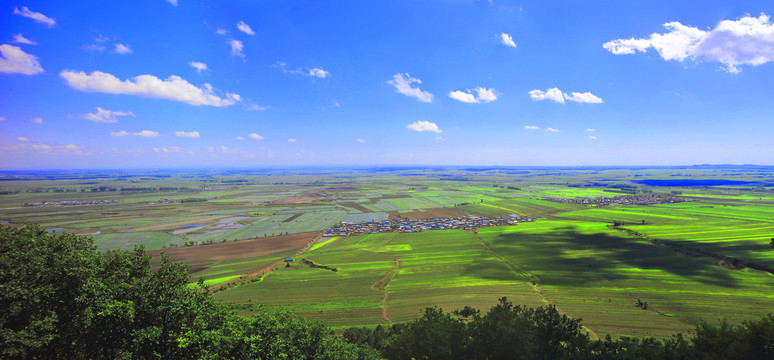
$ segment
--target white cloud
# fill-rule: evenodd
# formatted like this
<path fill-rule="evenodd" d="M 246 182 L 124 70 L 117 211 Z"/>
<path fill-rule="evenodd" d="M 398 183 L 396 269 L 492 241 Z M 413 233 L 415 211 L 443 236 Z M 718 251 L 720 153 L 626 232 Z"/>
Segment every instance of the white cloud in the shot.
<path fill-rule="evenodd" d="M 250 35 L 254 35 L 255 33 L 248 24 L 247 24 L 243 21 L 241 21 L 235 25 L 241 31 L 246 34 Z"/>
<path fill-rule="evenodd" d="M 429 131 L 438 133 L 442 132 L 436 124 L 428 121 L 419 120 L 415 122 L 407 125 L 407 128 L 411 130 L 420 132 Z"/>
<path fill-rule="evenodd" d="M 438 136 L 435 139 L 438 141 L 445 141 L 446 139 L 444 137 Z"/>
<path fill-rule="evenodd" d="M 124 130 L 120 130 L 122 131 L 115 132 L 111 132 L 110 135 L 113 136 L 117 136 L 119 137 L 124 136 L 128 136 L 131 134 Z"/>
<path fill-rule="evenodd" d="M 256 133 L 252 133 L 248 135 L 248 139 L 249 138 L 257 141 L 265 139 L 264 138 L 264 137 Z"/>
<path fill-rule="evenodd" d="M 187 132 L 183 131 L 177 131 L 173 133 L 176 135 L 174 136 L 181 137 L 200 138 L 200 134 L 196 131 Z"/>
<path fill-rule="evenodd" d="M 270 108 L 270 106 L 261 106 L 254 103 L 245 104 L 247 110 L 256 111 L 262 111 L 266 110 Z"/>
<path fill-rule="evenodd" d="M 178 0 L 167 0 L 169 3 L 176 7 L 178 4 Z"/>
<path fill-rule="evenodd" d="M 39 117 L 37 117 L 31 120 L 31 122 L 35 124 L 41 124 L 43 123 L 43 119 Z"/>
<path fill-rule="evenodd" d="M 45 151 L 49 151 L 53 149 L 51 146 L 43 144 L 32 144 L 31 147 L 32 149 L 37 150 Z"/>
<path fill-rule="evenodd" d="M 478 87 L 474 89 L 477 93 L 477 100 L 481 101 L 486 103 L 491 102 L 497 99 L 497 95 L 495 90 L 492 88 L 487 89 L 482 87 Z"/>
<path fill-rule="evenodd" d="M 228 42 L 231 48 L 231 55 L 240 57 L 244 59 L 245 55 L 243 54 L 243 50 L 244 46 L 242 41 L 234 39 L 229 39 Z"/>
<path fill-rule="evenodd" d="M 209 152 L 213 152 L 214 151 L 214 147 L 210 146 L 207 148 L 208 153 Z"/>
<path fill-rule="evenodd" d="M 565 93 L 564 96 L 566 100 L 581 103 L 603 103 L 603 100 L 589 92 L 580 93 L 576 92 L 572 92 L 571 95 Z"/>
<path fill-rule="evenodd" d="M 323 78 L 329 77 L 330 73 L 321 67 L 316 67 L 311 69 L 305 70 L 300 69 L 302 68 L 291 69 L 287 69 L 287 63 L 278 61 L 272 66 L 276 67 L 281 68 L 284 73 L 289 74 L 297 74 L 314 77 Z"/>
<path fill-rule="evenodd" d="M 529 125 L 527 125 L 523 128 L 526 130 L 538 130 L 541 129 L 537 126 Z"/>
<path fill-rule="evenodd" d="M 206 105 L 220 107 L 230 106 L 241 100 L 239 94 L 226 93 L 225 99 L 215 95 L 212 86 L 206 83 L 200 88 L 195 86 L 178 76 L 172 75 L 164 81 L 152 75 L 141 75 L 122 81 L 111 74 L 99 71 L 95 71 L 88 75 L 84 72 L 78 72 L 70 70 L 63 70 L 60 74 L 72 88 L 83 91 L 134 95 L 145 97 L 172 100 L 186 103 L 195 106 Z"/>
<path fill-rule="evenodd" d="M 145 130 L 141 130 L 143 131 L 133 133 L 133 135 L 143 137 L 158 137 L 159 135 L 159 133 L 155 131 Z"/>
<path fill-rule="evenodd" d="M 105 123 L 114 123 L 118 121 L 116 117 L 123 116 L 136 116 L 131 112 L 106 110 L 99 107 L 96 107 L 97 111 L 95 113 L 91 113 L 83 114 L 82 117 L 88 120 L 96 122 Z"/>
<path fill-rule="evenodd" d="M 83 45 L 83 47 L 85 50 L 94 51 L 101 51 L 105 50 L 105 46 L 97 44 L 89 44 L 87 45 Z"/>
<path fill-rule="evenodd" d="M 13 42 L 15 43 L 19 43 L 31 45 L 37 45 L 37 43 L 24 37 L 21 33 L 18 33 L 13 35 Z"/>
<path fill-rule="evenodd" d="M 296 143 L 297 141 L 297 139 L 293 138 L 291 138 L 287 140 L 290 143 Z"/>
<path fill-rule="evenodd" d="M 387 82 L 394 85 L 397 91 L 398 92 L 407 96 L 414 97 L 423 102 L 432 102 L 433 96 L 430 92 L 420 90 L 419 87 L 412 87 L 412 83 L 422 84 L 421 79 L 413 78 L 407 73 L 399 73 L 394 75 L 393 80 Z"/>
<path fill-rule="evenodd" d="M 645 52 L 650 48 L 655 49 L 664 60 L 684 61 L 685 59 L 715 61 L 722 63 L 727 71 L 733 73 L 740 73 L 739 65 L 761 65 L 774 60 L 774 27 L 768 15 L 762 14 L 758 17 L 745 16 L 735 20 L 723 20 L 715 28 L 708 31 L 701 30 L 695 27 L 683 25 L 679 22 L 668 22 L 663 25 L 668 32 L 664 33 L 655 33 L 643 38 L 616 39 L 603 44 L 603 48 L 617 55 Z"/>
<path fill-rule="evenodd" d="M 592 128 L 588 128 L 584 131 L 589 132 L 596 132 L 596 129 Z"/>
<path fill-rule="evenodd" d="M 560 130 L 549 127 L 545 129 L 548 131 L 551 132 L 560 132 Z"/>
<path fill-rule="evenodd" d="M 227 30 L 220 28 L 219 27 L 216 31 L 217 34 L 220 35 L 225 35 L 229 32 Z"/>
<path fill-rule="evenodd" d="M 19 47 L 7 44 L 2 44 L 0 47 L 0 72 L 7 73 L 19 73 L 29 75 L 36 74 L 44 71 L 43 69 L 38 61 L 36 56 L 26 53 Z"/>
<path fill-rule="evenodd" d="M 515 43 L 510 35 L 506 33 L 501 33 L 500 36 L 501 40 L 501 44 L 511 47 L 516 48 L 517 44 Z"/>
<path fill-rule="evenodd" d="M 597 138 L 596 136 L 592 135 L 591 136 L 590 134 L 589 139 L 596 140 Z"/>
<path fill-rule="evenodd" d="M 55 26 L 56 24 L 55 20 L 46 16 L 42 13 L 30 11 L 26 6 L 22 6 L 21 11 L 18 7 L 14 7 L 14 14 L 29 18 L 39 23 L 47 25 L 51 27 Z"/>
<path fill-rule="evenodd" d="M 178 147 L 172 147 L 168 148 L 164 147 L 162 148 L 153 148 L 154 153 L 155 152 L 164 153 L 170 153 L 170 152 L 174 153 L 178 153 L 182 150 Z"/>
<path fill-rule="evenodd" d="M 208 69 L 207 65 L 206 64 L 201 62 L 196 62 L 192 61 L 188 63 L 189 65 L 197 70 L 197 73 L 201 73 L 203 71 L 207 71 Z"/>
<path fill-rule="evenodd" d="M 448 97 L 461 102 L 468 103 L 478 103 L 478 101 L 473 94 L 467 92 L 457 91 L 453 91 L 449 93 Z"/>
<path fill-rule="evenodd" d="M 325 78 L 329 76 L 329 72 L 324 70 L 323 68 L 313 68 L 308 71 L 309 75 L 315 77 L 321 78 Z"/>
<path fill-rule="evenodd" d="M 355 141 L 359 143 L 366 143 L 366 140 L 362 139 L 356 139 Z"/>
<path fill-rule="evenodd" d="M 234 137 L 236 138 L 234 139 L 238 140 L 242 141 L 246 139 L 245 138 L 241 136 Z"/>
<path fill-rule="evenodd" d="M 545 91 L 538 90 L 536 89 L 528 92 L 528 93 L 533 101 L 551 100 L 558 103 L 564 103 L 565 101 L 564 97 L 561 91 L 557 88 L 552 88 Z"/>
<path fill-rule="evenodd" d="M 29 141 L 29 139 L 25 137 L 17 137 L 17 141 L 25 142 Z"/>
<path fill-rule="evenodd" d="M 64 149 L 71 150 L 76 150 L 79 148 L 76 145 L 72 144 L 66 144 L 68 145 L 64 146 Z"/>
<path fill-rule="evenodd" d="M 133 53 L 133 51 L 128 47 L 130 46 L 120 43 L 116 43 L 115 46 L 114 51 L 117 53 L 122 54 L 126 54 Z"/>
<path fill-rule="evenodd" d="M 603 103 L 603 100 L 589 92 L 580 93 L 576 92 L 572 92 L 571 94 L 564 93 L 556 87 L 543 91 L 536 89 L 528 92 L 532 100 L 535 101 L 550 100 L 559 103 L 565 103 L 565 101 L 572 101 L 580 103 Z"/>

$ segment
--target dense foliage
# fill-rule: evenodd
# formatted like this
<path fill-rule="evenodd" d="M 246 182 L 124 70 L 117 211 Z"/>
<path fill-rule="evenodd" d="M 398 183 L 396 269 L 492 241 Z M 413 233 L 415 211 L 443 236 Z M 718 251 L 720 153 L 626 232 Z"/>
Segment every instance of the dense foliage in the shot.
<path fill-rule="evenodd" d="M 477 310 L 468 307 L 448 314 L 437 308 L 427 308 L 421 318 L 406 324 L 397 324 L 388 328 L 378 327 L 374 330 L 362 329 L 347 329 L 343 335 L 351 342 L 367 344 L 382 350 L 382 355 L 391 360 L 408 359 L 601 359 L 605 360 L 688 359 L 774 359 L 774 316 L 769 315 L 758 320 L 745 322 L 741 325 L 733 326 L 723 322 L 717 325 L 704 322 L 697 326 L 695 337 L 687 338 L 680 334 L 663 341 L 652 338 L 643 339 L 624 337 L 614 340 L 609 335 L 603 340 L 591 340 L 582 328 L 580 319 L 573 319 L 563 315 L 553 306 L 533 308 L 514 305 L 503 298 L 489 312 L 483 315 Z"/>
<path fill-rule="evenodd" d="M 378 358 L 378 353 L 369 347 L 352 345 L 339 337 L 332 337 L 322 323 L 298 319 L 290 312 L 264 310 L 251 317 L 243 317 L 214 302 L 205 287 L 188 288 L 189 277 L 185 265 L 173 263 L 163 256 L 159 270 L 151 271 L 150 258 L 140 249 L 134 253 L 119 252 L 106 256 L 95 251 L 91 239 L 67 234 L 50 234 L 36 225 L 17 229 L 0 227 L 0 358 L 73 359 L 278 359 L 365 359 Z"/>

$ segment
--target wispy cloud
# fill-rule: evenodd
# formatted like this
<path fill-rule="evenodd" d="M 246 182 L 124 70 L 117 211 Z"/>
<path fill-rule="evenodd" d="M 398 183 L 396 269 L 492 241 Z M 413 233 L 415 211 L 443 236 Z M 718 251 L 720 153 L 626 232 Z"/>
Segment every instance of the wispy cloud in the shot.
<path fill-rule="evenodd" d="M 264 137 L 256 133 L 252 133 L 248 135 L 248 139 L 249 138 L 257 141 L 265 139 L 264 138 Z"/>
<path fill-rule="evenodd" d="M 133 52 L 129 47 L 129 46 L 122 43 L 116 43 L 114 46 L 114 52 L 118 53 L 119 54 L 126 54 L 133 53 Z"/>
<path fill-rule="evenodd" d="M 30 45 L 37 45 L 37 42 L 35 42 L 24 37 L 21 33 L 18 33 L 13 35 L 13 41 L 14 43 L 18 43 Z"/>
<path fill-rule="evenodd" d="M 117 122 L 117 117 L 124 116 L 135 116 L 132 112 L 122 111 L 114 111 L 102 109 L 101 107 L 97 107 L 95 113 L 89 113 L 81 115 L 83 118 L 91 121 L 103 123 L 113 123 Z"/>
<path fill-rule="evenodd" d="M 180 137 L 199 138 L 200 138 L 200 135 L 198 131 L 193 131 L 189 132 L 183 131 L 177 131 L 173 133 L 176 135 L 174 136 Z"/>
<path fill-rule="evenodd" d="M 598 139 L 597 136 L 591 135 L 590 134 L 589 139 L 594 140 Z"/>
<path fill-rule="evenodd" d="M 296 143 L 297 141 L 297 139 L 293 138 L 289 138 L 287 141 L 290 143 Z"/>
<path fill-rule="evenodd" d="M 541 129 L 537 126 L 529 125 L 527 125 L 523 128 L 526 130 L 538 130 Z"/>
<path fill-rule="evenodd" d="M 236 27 L 242 32 L 249 35 L 255 35 L 255 33 L 248 24 L 247 24 L 243 21 L 241 21 L 236 24 Z"/>
<path fill-rule="evenodd" d="M 26 142 L 30 141 L 29 140 L 28 138 L 24 137 L 17 137 L 17 141 Z"/>
<path fill-rule="evenodd" d="M 603 100 L 589 92 L 580 93 L 576 92 L 572 92 L 571 94 L 564 93 L 556 87 L 555 88 L 551 88 L 544 91 L 536 89 L 528 92 L 530 98 L 534 101 L 550 100 L 559 103 L 565 103 L 565 101 L 571 101 L 581 103 L 592 103 L 594 104 L 603 103 Z"/>
<path fill-rule="evenodd" d="M 681 62 L 687 59 L 703 59 L 709 61 L 717 61 L 724 65 L 726 70 L 731 73 L 740 73 L 739 65 L 750 65 L 755 66 L 774 61 L 774 25 L 770 21 L 770 17 L 764 13 L 757 17 L 745 16 L 735 20 L 723 20 L 714 29 L 707 31 L 695 27 L 684 25 L 679 22 L 668 22 L 662 25 L 666 28 L 667 33 L 654 33 L 642 38 L 616 39 L 603 44 L 603 48 L 616 55 L 633 54 L 637 52 L 645 52 L 650 48 L 655 49 L 663 59 L 669 61 L 673 60 Z"/>
<path fill-rule="evenodd" d="M 43 123 L 43 119 L 39 117 L 36 117 L 29 121 L 35 124 L 41 124 Z"/>
<path fill-rule="evenodd" d="M 236 136 L 235 139 L 238 140 L 242 141 L 246 139 L 245 138 L 241 136 Z"/>
<path fill-rule="evenodd" d="M 547 131 L 556 133 L 561 131 L 560 130 L 549 127 L 545 129 Z"/>
<path fill-rule="evenodd" d="M 362 139 L 356 139 L 355 141 L 359 143 L 366 143 L 366 140 Z"/>
<path fill-rule="evenodd" d="M 246 109 L 252 111 L 262 111 L 267 110 L 271 107 L 267 105 L 265 106 L 261 106 L 251 102 L 252 103 L 245 104 Z"/>
<path fill-rule="evenodd" d="M 448 96 L 453 99 L 461 102 L 470 103 L 478 103 L 482 102 L 487 103 L 491 102 L 497 99 L 497 94 L 495 89 L 491 88 L 487 89 L 482 87 L 476 87 L 474 90 L 476 93 L 475 97 L 469 90 L 467 92 L 459 91 L 454 91 L 450 92 Z"/>
<path fill-rule="evenodd" d="M 36 56 L 26 53 L 19 47 L 7 44 L 1 44 L 0 49 L 0 72 L 7 73 L 19 73 L 27 75 L 31 75 L 43 72 L 43 69 L 38 61 Z"/>
<path fill-rule="evenodd" d="M 588 128 L 584 131 L 589 132 L 596 132 L 596 129 L 592 128 Z"/>
<path fill-rule="evenodd" d="M 14 7 L 14 14 L 29 18 L 39 23 L 47 25 L 51 27 L 55 26 L 56 24 L 55 20 L 43 14 L 38 12 L 34 12 L 30 10 L 25 6 L 20 9 L 18 7 Z"/>
<path fill-rule="evenodd" d="M 178 0 L 167 0 L 169 3 L 176 7 L 177 5 L 178 7 Z"/>
<path fill-rule="evenodd" d="M 429 103 L 432 102 L 433 96 L 432 94 L 426 91 L 422 91 L 419 87 L 413 87 L 412 84 L 422 84 L 421 80 L 417 78 L 413 78 L 407 73 L 398 73 L 393 76 L 393 80 L 387 81 L 396 88 L 396 91 L 407 96 L 416 98 L 420 101 Z"/>
<path fill-rule="evenodd" d="M 330 76 L 330 73 L 322 68 L 323 67 L 308 68 L 304 70 L 300 68 L 292 69 L 288 69 L 286 63 L 278 61 L 273 66 L 281 69 L 284 73 L 289 74 L 295 74 L 313 77 L 322 78 L 326 78 Z"/>
<path fill-rule="evenodd" d="M 227 93 L 223 99 L 215 94 L 211 85 L 205 83 L 201 88 L 195 86 L 178 76 L 172 75 L 164 81 L 152 75 L 141 75 L 122 81 L 113 75 L 99 71 L 95 71 L 90 74 L 81 71 L 63 70 L 60 74 L 70 87 L 80 91 L 134 95 L 145 97 L 177 101 L 196 106 L 205 105 L 220 107 L 230 106 L 241 100 L 238 94 Z"/>
<path fill-rule="evenodd" d="M 197 70 L 197 73 L 201 73 L 202 71 L 206 71 L 208 70 L 208 66 L 205 63 L 192 61 L 188 63 L 189 65 Z"/>
<path fill-rule="evenodd" d="M 442 131 L 436 124 L 428 121 L 419 120 L 415 122 L 407 125 L 407 128 L 414 131 L 421 132 L 429 131 L 432 132 L 441 133 Z"/>
<path fill-rule="evenodd" d="M 510 34 L 505 33 L 501 33 L 500 36 L 501 40 L 501 44 L 511 47 L 516 48 L 517 46 Z"/>
<path fill-rule="evenodd" d="M 111 132 L 110 135 L 113 136 L 121 137 L 123 136 L 127 136 L 131 135 L 130 133 L 124 130 L 120 130 L 122 131 L 115 132 Z"/>

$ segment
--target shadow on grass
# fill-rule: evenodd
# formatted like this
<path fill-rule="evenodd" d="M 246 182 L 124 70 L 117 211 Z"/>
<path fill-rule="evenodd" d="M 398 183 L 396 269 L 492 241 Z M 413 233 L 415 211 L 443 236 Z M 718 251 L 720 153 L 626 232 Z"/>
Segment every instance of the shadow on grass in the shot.
<path fill-rule="evenodd" d="M 584 286 L 593 283 L 598 286 L 604 285 L 604 279 L 637 281 L 637 275 L 631 276 L 618 273 L 606 269 L 620 268 L 657 269 L 680 278 L 704 284 L 728 288 L 740 287 L 736 279 L 730 275 L 730 271 L 717 265 L 717 260 L 705 257 L 693 257 L 680 254 L 667 247 L 657 246 L 641 240 L 608 235 L 604 233 L 588 234 L 578 233 L 572 227 L 554 228 L 550 233 L 541 234 L 529 233 L 503 233 L 495 236 L 492 241 L 486 241 L 492 237 L 481 239 L 490 244 L 492 250 L 528 271 L 540 277 L 542 285 L 553 285 Z M 504 271 L 503 265 L 480 261 L 470 266 L 465 272 L 469 275 L 498 280 L 517 279 L 513 273 Z M 501 266 L 501 271 L 493 271 L 492 266 Z"/>

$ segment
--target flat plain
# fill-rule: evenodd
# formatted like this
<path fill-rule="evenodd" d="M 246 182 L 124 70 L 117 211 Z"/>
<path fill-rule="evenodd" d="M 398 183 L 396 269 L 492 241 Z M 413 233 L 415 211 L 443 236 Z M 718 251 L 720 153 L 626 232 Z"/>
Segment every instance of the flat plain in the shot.
<path fill-rule="evenodd" d="M 650 335 L 663 338 L 677 332 L 688 332 L 701 320 L 738 322 L 759 317 L 774 309 L 774 246 L 774 168 L 708 166 L 685 168 L 421 168 L 312 170 L 127 172 L 108 171 L 13 173 L 0 173 L 0 222 L 11 227 L 33 222 L 52 232 L 64 231 L 93 237 L 98 251 L 130 250 L 142 245 L 158 262 L 161 252 L 188 265 L 192 284 L 201 278 L 216 291 L 214 297 L 246 315 L 261 305 L 288 307 L 303 316 L 324 321 L 337 328 L 395 323 L 418 318 L 425 307 L 438 306 L 448 311 L 468 305 L 486 310 L 504 295 L 516 303 L 532 306 L 552 304 L 569 316 L 581 318 L 592 336 Z M 478 217 L 529 217 L 531 221 L 505 226 L 423 231 L 409 234 L 396 229 L 381 233 L 322 236 L 342 222 L 356 223 Z M 666 199 L 639 205 L 619 200 L 626 196 L 636 199 Z"/>

